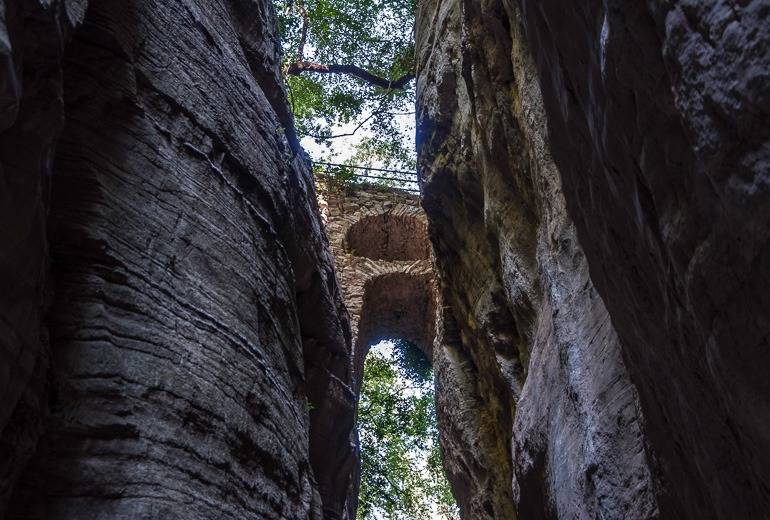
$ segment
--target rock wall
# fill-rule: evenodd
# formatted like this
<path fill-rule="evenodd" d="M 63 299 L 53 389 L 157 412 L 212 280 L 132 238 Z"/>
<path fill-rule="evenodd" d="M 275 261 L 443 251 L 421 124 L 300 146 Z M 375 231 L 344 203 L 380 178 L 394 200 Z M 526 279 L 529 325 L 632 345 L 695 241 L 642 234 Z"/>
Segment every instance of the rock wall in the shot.
<path fill-rule="evenodd" d="M 347 495 L 354 401 L 350 394 L 350 331 L 318 213 L 311 175 L 298 150 L 280 82 L 272 5 L 267 0 L 9 1 L 0 2 L 1 124 L 0 144 L 3 247 L 0 255 L 1 399 L 0 515 L 9 518 L 340 518 Z M 310 417 L 310 408 L 327 412 Z"/>
<path fill-rule="evenodd" d="M 770 7 L 765 1 L 719 2 L 676 1 L 656 2 L 609 1 L 570 5 L 554 0 L 424 0 L 418 11 L 418 149 L 426 209 L 446 309 L 439 369 L 453 389 L 439 407 L 446 468 L 467 518 L 609 518 L 764 518 L 770 509 L 768 351 L 767 274 L 770 268 L 768 98 L 770 94 Z"/>
<path fill-rule="evenodd" d="M 565 195 L 596 284 L 607 305 L 624 345 L 624 355 L 640 394 L 648 439 L 660 462 L 663 515 L 693 518 L 762 518 L 770 512 L 770 415 L 768 274 L 770 270 L 770 124 L 770 4 L 762 0 L 697 2 L 689 1 L 591 3 L 566 15 L 561 2 L 522 1 L 523 21 L 540 72 L 554 155 L 562 173 Z"/>
<path fill-rule="evenodd" d="M 418 132 L 419 160 L 424 183 L 423 196 L 439 270 L 445 307 L 442 347 L 436 357 L 439 392 L 439 420 L 448 473 L 465 518 L 547 518 L 650 517 L 656 510 L 655 494 L 642 432 L 636 394 L 621 356 L 619 340 L 606 309 L 590 279 L 586 261 L 565 208 L 560 179 L 548 147 L 545 123 L 534 66 L 513 17 L 500 2 L 489 0 L 478 2 L 446 1 L 423 2 L 418 18 Z"/>
<path fill-rule="evenodd" d="M 556 0 L 422 0 L 417 14 L 418 144 L 425 210 L 438 273 L 438 299 L 416 297 L 434 288 L 426 249 L 402 239 L 425 229 L 414 203 L 381 205 L 330 228 L 344 283 L 353 265 L 355 290 L 342 295 L 317 209 L 313 181 L 297 144 L 281 85 L 272 7 L 268 0 L 0 0 L 0 518 L 210 518 L 339 519 L 353 514 L 356 467 L 354 413 L 362 351 L 387 328 L 433 348 L 441 439 L 450 480 L 466 518 L 765 518 L 770 508 L 770 385 L 769 381 L 770 163 L 770 7 L 766 0 L 593 1 L 572 6 Z M 391 312 L 416 307 L 426 316 L 438 313 L 438 329 Z M 353 313 L 353 334 L 343 302 L 345 295 Z M 384 230 L 376 244 L 366 238 Z"/>

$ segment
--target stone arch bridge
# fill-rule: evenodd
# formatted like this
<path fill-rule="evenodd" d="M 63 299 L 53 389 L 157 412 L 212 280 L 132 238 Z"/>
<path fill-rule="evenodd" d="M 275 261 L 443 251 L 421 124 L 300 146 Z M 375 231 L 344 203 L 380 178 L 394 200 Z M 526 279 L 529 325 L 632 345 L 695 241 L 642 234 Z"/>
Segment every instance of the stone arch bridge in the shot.
<path fill-rule="evenodd" d="M 360 392 L 363 363 L 370 346 L 386 339 L 404 339 L 415 343 L 432 361 L 433 345 L 436 336 L 437 312 L 437 292 L 427 228 L 427 219 L 419 203 L 419 196 L 412 191 L 363 183 L 344 185 L 322 179 L 318 181 L 319 203 L 335 262 L 344 300 L 350 315 L 353 345 L 352 368 L 356 395 Z"/>

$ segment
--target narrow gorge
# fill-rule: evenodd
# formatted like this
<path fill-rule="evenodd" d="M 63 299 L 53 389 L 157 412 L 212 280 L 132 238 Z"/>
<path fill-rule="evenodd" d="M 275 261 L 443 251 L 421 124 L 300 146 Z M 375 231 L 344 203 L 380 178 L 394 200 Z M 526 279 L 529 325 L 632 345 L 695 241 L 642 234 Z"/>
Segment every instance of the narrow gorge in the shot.
<path fill-rule="evenodd" d="M 407 339 L 431 360 L 435 385 L 435 409 L 444 470 L 462 520 L 599 519 L 770 519 L 770 0 L 417 0 L 413 55 L 416 98 L 416 189 L 321 179 L 301 144 L 287 85 L 273 0 L 0 0 L 0 520 L 195 519 L 356 520 L 362 457 L 356 423 L 365 359 L 371 345 L 383 339 Z"/>

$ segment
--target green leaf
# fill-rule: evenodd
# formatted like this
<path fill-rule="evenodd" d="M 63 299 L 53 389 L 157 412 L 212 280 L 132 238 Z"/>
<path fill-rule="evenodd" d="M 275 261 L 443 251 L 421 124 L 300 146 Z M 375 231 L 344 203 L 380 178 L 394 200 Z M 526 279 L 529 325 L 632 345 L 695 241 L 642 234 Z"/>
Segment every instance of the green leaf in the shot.
<path fill-rule="evenodd" d="M 413 35 L 415 0 L 274 0 L 285 66 L 297 60 L 303 25 L 303 8 L 309 21 L 303 59 L 319 63 L 355 65 L 381 77 L 395 79 L 414 71 L 415 63 Z M 305 73 L 287 77 L 286 82 L 298 132 L 302 137 L 311 137 L 327 145 L 333 138 L 333 129 L 342 125 L 365 122 L 359 131 L 369 131 L 372 137 L 358 151 L 372 160 L 384 162 L 389 166 L 404 169 L 412 169 L 415 162 L 413 136 L 399 119 L 405 113 L 414 113 L 415 96 L 413 80 L 404 90 L 384 90 L 347 75 Z"/>
<path fill-rule="evenodd" d="M 358 519 L 421 520 L 430 518 L 434 509 L 447 518 L 457 518 L 457 509 L 443 471 L 436 422 L 434 393 L 430 363 L 414 344 L 396 340 L 391 357 L 377 350 L 370 352 L 365 362 L 363 384 L 358 413 L 358 422 L 362 464 Z"/>

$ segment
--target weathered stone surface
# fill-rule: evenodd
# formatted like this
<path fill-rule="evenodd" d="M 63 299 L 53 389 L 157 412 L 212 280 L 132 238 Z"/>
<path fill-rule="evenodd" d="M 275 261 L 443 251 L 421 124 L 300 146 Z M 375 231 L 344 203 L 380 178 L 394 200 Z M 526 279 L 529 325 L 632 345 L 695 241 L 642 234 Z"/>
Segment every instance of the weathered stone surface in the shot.
<path fill-rule="evenodd" d="M 412 339 L 433 355 L 444 462 L 466 518 L 765 518 L 770 507 L 770 390 L 769 384 L 770 162 L 770 7 L 766 0 L 592 1 L 571 6 L 556 0 L 422 0 L 417 25 L 419 149 L 427 219 L 412 196 L 367 190 L 325 201 L 327 224 L 342 284 L 338 286 L 311 179 L 298 148 L 280 80 L 273 14 L 270 0 L 0 0 L 0 518 L 89 518 L 350 518 L 355 508 L 357 467 L 353 420 L 363 358 L 370 343 L 389 335 Z M 425 228 L 434 248 L 439 283 L 433 278 Z"/>
<path fill-rule="evenodd" d="M 623 356 L 639 392 L 647 439 L 660 463 L 661 516 L 692 518 L 762 518 L 770 512 L 770 311 L 768 286 L 770 265 L 770 5 L 766 0 L 718 1 L 630 1 L 592 2 L 571 6 L 555 0 L 520 0 L 527 37 L 537 63 L 547 111 L 553 153 L 562 175 L 565 196 L 597 288 L 609 310 L 623 345 Z"/>
<path fill-rule="evenodd" d="M 428 259 L 429 255 L 429 244 L 427 238 L 426 225 L 412 218 L 388 213 L 384 213 L 363 218 L 352 226 L 346 237 L 347 249 L 353 254 L 376 260 L 392 261 L 397 260 L 402 261 Z"/>
<path fill-rule="evenodd" d="M 45 227 L 47 174 L 51 177 L 52 204 L 48 220 L 53 286 L 49 323 L 51 356 L 48 430 L 14 492 L 7 518 L 322 518 L 342 515 L 351 471 L 342 464 L 354 449 L 347 440 L 353 424 L 354 400 L 350 394 L 350 333 L 317 209 L 310 172 L 296 150 L 278 72 L 272 7 L 270 1 L 106 0 L 89 4 L 67 3 L 40 23 L 40 31 L 57 34 L 57 24 L 77 6 L 82 19 L 60 61 L 61 47 L 54 47 L 46 61 L 25 58 L 25 96 L 39 94 L 32 111 L 49 110 L 44 116 L 26 115 L 23 102 L 14 128 L 3 134 L 3 171 L 22 210 L 1 216 L 18 228 L 17 249 L 3 250 L 3 281 L 18 264 L 31 272 L 17 272 L 19 288 L 3 294 L 4 325 L 14 311 L 25 318 L 3 357 L 21 360 L 2 405 L 32 402 L 20 393 L 38 380 L 31 375 L 37 358 L 46 367 L 43 315 L 47 265 Z M 39 429 L 17 413 L 4 431 L 3 452 L 21 450 L 6 472 L 17 473 L 34 437 L 16 435 L 13 428 Z M 28 10 L 27 0 L 3 3 L 6 19 Z M 52 170 L 50 164 L 63 104 L 65 118 Z M 322 421 L 310 418 L 309 409 L 331 407 Z"/>
<path fill-rule="evenodd" d="M 418 18 L 418 145 L 424 197 L 445 305 L 441 345 L 436 355 L 439 418 L 446 467 L 465 518 L 601 518 L 647 518 L 656 514 L 657 505 L 636 395 L 621 356 L 621 346 L 603 302 L 592 286 L 587 264 L 566 211 L 558 172 L 551 158 L 537 76 L 513 8 L 495 0 L 472 2 L 438 0 L 423 3 Z"/>
<path fill-rule="evenodd" d="M 418 142 L 426 208 L 445 302 L 443 345 L 436 364 L 452 387 L 439 407 L 448 468 L 468 518 L 539 517 L 598 518 L 764 518 L 770 508 L 768 337 L 768 289 L 770 217 L 768 97 L 770 93 L 770 6 L 764 1 L 590 2 L 573 6 L 554 0 L 423 1 L 418 18 Z"/>

